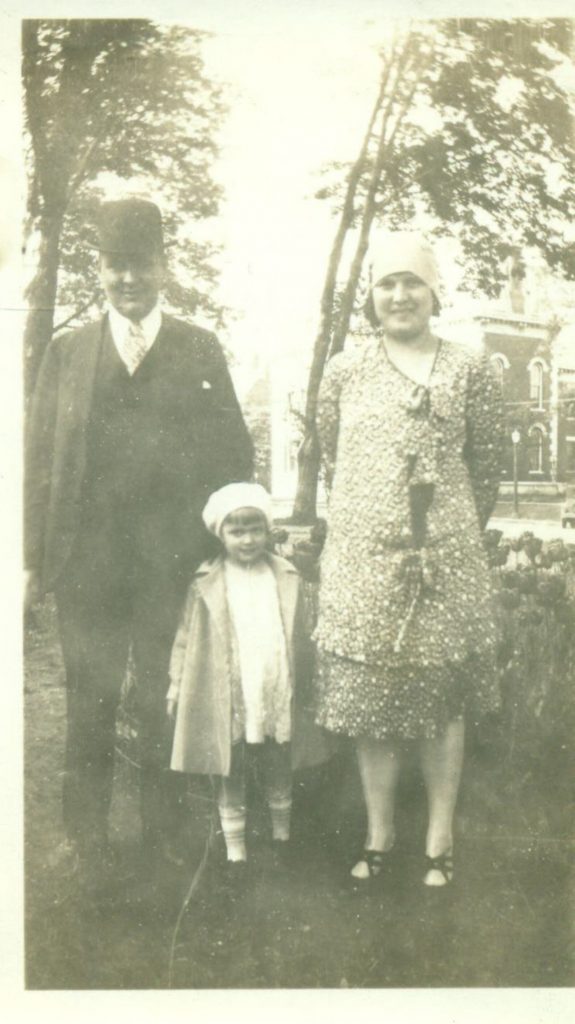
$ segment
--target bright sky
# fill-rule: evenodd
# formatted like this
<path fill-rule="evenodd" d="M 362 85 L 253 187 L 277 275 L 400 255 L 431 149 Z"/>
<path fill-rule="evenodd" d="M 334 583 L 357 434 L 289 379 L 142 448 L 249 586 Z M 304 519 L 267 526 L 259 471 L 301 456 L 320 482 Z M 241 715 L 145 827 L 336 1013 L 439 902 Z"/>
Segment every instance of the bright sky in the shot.
<path fill-rule="evenodd" d="M 294 25 L 289 34 L 270 30 L 263 39 L 257 32 L 228 31 L 217 36 L 206 47 L 207 64 L 214 75 L 232 82 L 230 115 L 222 135 L 222 157 L 218 168 L 227 196 L 221 222 L 224 257 L 222 293 L 241 317 L 230 330 L 230 344 L 238 353 L 253 349 L 266 353 L 298 350 L 311 345 L 329 247 L 335 227 L 328 205 L 313 199 L 323 165 L 331 160 L 353 160 L 361 141 L 378 78 L 379 63 L 373 42 L 375 33 L 358 25 L 354 32 L 337 30 L 321 39 L 305 25 Z"/>
<path fill-rule="evenodd" d="M 222 84 L 229 111 L 220 135 L 221 157 L 215 172 L 223 184 L 226 198 L 218 220 L 206 226 L 212 238 L 222 244 L 220 296 L 235 316 L 224 339 L 240 362 L 256 353 L 266 356 L 311 348 L 326 261 L 334 226 L 328 205 L 313 199 L 313 191 L 319 186 L 321 166 L 332 160 L 353 160 L 363 135 L 380 68 L 375 45 L 381 34 L 381 16 L 376 30 L 370 16 L 373 4 L 327 3 L 254 3 L 226 0 L 165 5 L 148 13 L 148 4 L 119 4 L 122 14 L 136 13 L 205 29 L 214 34 L 203 44 L 208 73 Z M 82 14 L 76 3 L 72 12 L 60 3 L 53 5 L 53 17 Z M 47 16 L 45 5 L 28 4 L 25 14 Z M 105 3 L 90 13 L 105 16 Z M 17 117 L 8 105 L 2 113 Z M 111 4 L 114 17 L 120 10 Z"/>
<path fill-rule="evenodd" d="M 100 0 L 98 6 L 78 0 L 74 3 L 39 0 L 21 5 L 21 13 L 30 16 L 148 16 L 206 29 L 214 34 L 203 46 L 208 72 L 225 86 L 225 96 L 231 108 L 220 138 L 222 153 L 216 170 L 227 195 L 218 220 L 208 230 L 222 246 L 220 295 L 236 315 L 224 339 L 240 361 L 256 353 L 276 359 L 284 353 L 308 354 L 316 331 L 321 287 L 336 222 L 330 215 L 329 203 L 313 199 L 323 165 L 334 160 L 352 161 L 359 150 L 380 73 L 376 47 L 389 31 L 392 18 L 444 16 L 455 13 L 453 0 L 320 0 L 166 0 L 161 5 L 155 0 Z M 479 11 L 470 2 L 459 0 L 456 14 L 506 15 L 540 13 L 536 0 L 507 4 L 504 13 L 494 0 L 485 0 Z M 544 13 L 550 16 L 563 0 L 547 0 Z"/>
<path fill-rule="evenodd" d="M 246 6 L 217 2 L 196 5 L 193 22 L 215 32 L 204 50 L 209 72 L 228 86 L 230 112 L 222 133 L 222 154 L 217 170 L 228 196 L 218 223 L 223 248 L 221 295 L 238 316 L 230 326 L 226 341 L 240 362 L 253 351 L 275 361 L 295 355 L 304 362 L 309 356 L 317 327 L 320 295 L 336 222 L 328 203 L 314 199 L 323 166 L 332 161 L 352 161 L 357 154 L 375 96 L 380 70 L 378 47 L 390 33 L 394 16 L 433 16 L 434 4 L 407 2 L 403 5 L 366 0 L 306 3 L 247 4 L 253 17 L 245 17 Z M 489 3 L 481 5 L 482 15 L 513 16 L 513 4 L 489 10 Z M 444 267 L 444 277 L 449 285 L 459 276 L 449 255 Z M 456 13 L 465 15 L 467 5 L 462 1 Z M 435 13 L 454 13 L 448 10 L 435 7 Z M 521 4 L 521 14 L 528 14 L 527 5 Z M 547 4 L 545 15 L 553 13 Z"/>

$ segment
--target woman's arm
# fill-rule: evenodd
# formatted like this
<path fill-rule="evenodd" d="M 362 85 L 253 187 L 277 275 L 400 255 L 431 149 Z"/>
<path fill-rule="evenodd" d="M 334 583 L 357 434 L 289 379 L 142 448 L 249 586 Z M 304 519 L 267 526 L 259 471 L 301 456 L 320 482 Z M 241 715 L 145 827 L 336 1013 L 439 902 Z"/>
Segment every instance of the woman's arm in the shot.
<path fill-rule="evenodd" d="M 466 411 L 466 438 L 464 457 L 468 467 L 481 529 L 485 528 L 495 506 L 501 475 L 505 436 L 505 418 L 501 388 L 486 357 L 482 357 L 472 364 L 468 377 Z"/>

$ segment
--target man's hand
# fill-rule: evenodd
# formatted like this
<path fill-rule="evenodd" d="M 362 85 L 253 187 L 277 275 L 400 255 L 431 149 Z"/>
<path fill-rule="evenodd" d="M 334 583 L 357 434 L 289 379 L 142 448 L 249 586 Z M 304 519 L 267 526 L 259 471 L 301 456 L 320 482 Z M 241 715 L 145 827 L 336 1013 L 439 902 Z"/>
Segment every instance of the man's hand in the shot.
<path fill-rule="evenodd" d="M 177 699 L 167 699 L 167 714 L 170 721 L 175 721 L 178 703 Z"/>

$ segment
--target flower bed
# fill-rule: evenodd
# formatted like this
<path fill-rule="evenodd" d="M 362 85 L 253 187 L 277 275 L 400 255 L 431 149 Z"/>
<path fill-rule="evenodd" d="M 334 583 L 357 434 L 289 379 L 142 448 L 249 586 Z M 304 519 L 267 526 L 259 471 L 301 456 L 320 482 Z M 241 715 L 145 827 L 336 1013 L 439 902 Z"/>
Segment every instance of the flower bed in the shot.
<path fill-rule="evenodd" d="M 566 546 L 560 539 L 545 543 L 528 532 L 513 540 L 505 539 L 499 530 L 489 530 L 486 535 L 486 544 L 496 590 L 500 628 L 499 663 L 505 710 L 509 719 L 511 756 L 516 748 L 516 734 L 520 731 L 541 743 L 551 733 L 559 740 L 571 717 L 574 697 L 575 611 L 575 545 Z"/>
<path fill-rule="evenodd" d="M 548 832 L 572 835 L 572 799 L 573 737 L 575 733 L 575 545 L 566 545 L 560 540 L 543 542 L 528 531 L 516 539 L 506 539 L 499 530 L 488 530 L 485 538 L 495 586 L 500 632 L 498 659 L 503 703 L 501 716 L 485 730 L 487 738 L 496 752 L 502 782 L 520 802 L 527 792 L 539 794 L 540 825 Z"/>

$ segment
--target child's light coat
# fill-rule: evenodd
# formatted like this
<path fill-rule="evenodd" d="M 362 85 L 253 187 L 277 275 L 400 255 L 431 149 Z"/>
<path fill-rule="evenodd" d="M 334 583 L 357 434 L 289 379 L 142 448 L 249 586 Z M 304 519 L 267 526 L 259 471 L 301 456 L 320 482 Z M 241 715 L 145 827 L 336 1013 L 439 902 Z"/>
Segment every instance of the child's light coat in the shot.
<path fill-rule="evenodd" d="M 174 646 L 170 669 L 171 685 L 170 696 L 179 695 L 171 764 L 172 769 L 182 772 L 228 776 L 230 771 L 232 740 L 232 694 L 233 674 L 238 671 L 233 631 L 226 594 L 224 561 L 222 557 L 199 566 L 188 594 Z M 302 581 L 292 564 L 274 555 L 267 555 L 276 579 L 280 608 L 285 635 L 293 694 L 292 717 L 292 768 L 320 763 L 328 757 L 328 742 L 322 730 L 314 724 L 312 700 L 313 649 L 305 627 L 305 612 Z"/>

